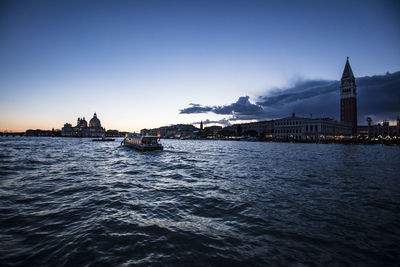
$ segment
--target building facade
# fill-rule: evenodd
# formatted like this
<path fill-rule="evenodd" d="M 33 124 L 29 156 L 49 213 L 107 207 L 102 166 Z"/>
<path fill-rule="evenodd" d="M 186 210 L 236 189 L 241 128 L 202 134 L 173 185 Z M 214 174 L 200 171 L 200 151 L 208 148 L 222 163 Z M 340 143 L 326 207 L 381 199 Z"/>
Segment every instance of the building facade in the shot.
<path fill-rule="evenodd" d="M 76 126 L 73 126 L 69 123 L 65 123 L 64 126 L 61 131 L 61 135 L 65 137 L 101 137 L 105 136 L 105 130 L 102 126 L 101 128 L 101 123 L 99 119 L 98 118 L 96 113 L 95 112 L 93 117 L 90 121 L 88 127 L 88 124 L 84 117 L 82 118 L 78 118 Z"/>
<path fill-rule="evenodd" d="M 178 125 L 164 126 L 159 128 L 149 129 L 143 129 L 140 131 L 141 135 L 146 136 L 157 136 L 163 138 L 192 138 L 198 136 L 199 132 L 199 129 L 192 125 L 188 124 L 176 124 Z"/>
<path fill-rule="evenodd" d="M 254 122 L 241 124 L 242 132 L 243 134 L 247 133 L 251 131 L 256 132 L 259 137 L 272 137 L 274 130 L 274 121 L 272 120 L 268 120 L 266 121 Z"/>
<path fill-rule="evenodd" d="M 253 135 L 264 138 L 271 138 L 273 137 L 274 129 L 274 121 L 272 120 L 267 120 L 265 121 L 254 122 L 246 123 L 236 124 L 223 128 L 223 135 L 230 136 L 240 136 L 245 135 L 243 136 Z"/>
<path fill-rule="evenodd" d="M 395 137 L 399 138 L 400 136 L 400 117 L 398 116 L 396 121 L 396 125 L 390 125 L 388 121 L 384 121 L 380 123 L 373 125 L 372 122 L 371 118 L 367 118 L 368 125 L 366 125 L 358 126 L 358 135 L 361 137 L 370 139 L 381 138 L 391 138 Z"/>
<path fill-rule="evenodd" d="M 352 135 L 352 125 L 349 123 L 340 123 L 330 118 L 316 118 L 316 119 L 300 117 L 296 117 L 294 112 L 291 117 L 282 118 L 274 121 L 274 138 L 278 140 L 308 141 L 331 140 L 348 137 Z"/>
<path fill-rule="evenodd" d="M 206 127 L 199 132 L 201 137 L 211 138 L 215 138 L 219 135 L 217 134 L 222 130 L 222 126 L 208 126 L 210 127 Z"/>
<path fill-rule="evenodd" d="M 356 136 L 357 130 L 357 96 L 355 79 L 349 61 L 348 56 L 346 63 L 342 76 L 341 80 L 340 93 L 340 122 L 345 123 L 352 123 L 352 134 Z"/>

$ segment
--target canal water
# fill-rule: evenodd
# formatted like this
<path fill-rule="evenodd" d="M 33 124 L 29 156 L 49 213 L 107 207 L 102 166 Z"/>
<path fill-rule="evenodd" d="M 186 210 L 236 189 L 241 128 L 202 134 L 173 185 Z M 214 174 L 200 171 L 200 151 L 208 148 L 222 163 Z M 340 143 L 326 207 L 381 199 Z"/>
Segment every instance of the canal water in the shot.
<path fill-rule="evenodd" d="M 165 150 L 144 153 L 120 146 L 120 142 L 93 142 L 89 139 L 57 138 L 0 137 L 0 264 L 37 266 L 116 265 L 212 265 L 350 265 L 397 265 L 400 261 L 400 146 L 304 144 L 218 141 L 162 140 Z"/>

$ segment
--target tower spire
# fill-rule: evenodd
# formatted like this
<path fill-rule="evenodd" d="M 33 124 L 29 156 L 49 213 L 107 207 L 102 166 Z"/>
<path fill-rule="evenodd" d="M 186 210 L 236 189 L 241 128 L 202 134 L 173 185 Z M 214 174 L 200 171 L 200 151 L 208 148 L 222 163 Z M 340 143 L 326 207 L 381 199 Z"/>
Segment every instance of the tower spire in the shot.
<path fill-rule="evenodd" d="M 341 78 L 340 95 L 341 102 L 340 103 L 341 108 L 340 111 L 341 118 L 341 122 L 350 123 L 352 124 L 352 133 L 354 136 L 357 132 L 357 98 L 355 78 L 350 65 L 349 61 L 349 57 L 347 57 L 345 67 Z"/>
<path fill-rule="evenodd" d="M 349 61 L 349 57 L 347 57 L 347 58 L 344 70 L 342 76 L 341 80 L 342 79 L 349 78 L 354 78 L 354 77 Z"/>

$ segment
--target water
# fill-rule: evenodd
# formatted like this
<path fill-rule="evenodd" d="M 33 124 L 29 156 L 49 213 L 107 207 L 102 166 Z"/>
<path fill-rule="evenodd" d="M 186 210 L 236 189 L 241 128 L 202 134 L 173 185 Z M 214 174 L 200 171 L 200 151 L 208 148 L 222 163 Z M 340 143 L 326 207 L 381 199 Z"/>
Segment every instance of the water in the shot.
<path fill-rule="evenodd" d="M 325 265 L 397 265 L 400 261 L 400 147 L 348 145 L 334 145 L 205 141 L 162 140 L 166 150 L 144 153 L 120 146 L 118 142 L 93 142 L 89 139 L 0 137 L 0 265 L 55 265 L 59 266 L 92 265 Z"/>

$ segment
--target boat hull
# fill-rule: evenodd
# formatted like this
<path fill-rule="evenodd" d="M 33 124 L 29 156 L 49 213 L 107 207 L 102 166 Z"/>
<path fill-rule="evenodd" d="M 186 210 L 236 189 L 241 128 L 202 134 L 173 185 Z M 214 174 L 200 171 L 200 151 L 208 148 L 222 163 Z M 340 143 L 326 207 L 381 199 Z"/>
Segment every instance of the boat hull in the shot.
<path fill-rule="evenodd" d="M 131 147 L 140 151 L 148 151 L 163 150 L 163 147 L 161 146 L 145 146 L 133 143 L 126 140 L 124 142 L 125 147 L 126 146 L 127 146 Z"/>

